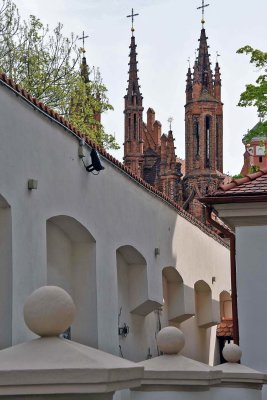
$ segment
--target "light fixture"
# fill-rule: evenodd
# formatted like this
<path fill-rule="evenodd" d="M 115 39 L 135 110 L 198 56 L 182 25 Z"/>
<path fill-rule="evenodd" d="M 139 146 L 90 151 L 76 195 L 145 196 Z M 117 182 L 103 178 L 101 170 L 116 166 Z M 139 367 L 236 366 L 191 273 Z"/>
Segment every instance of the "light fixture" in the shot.
<path fill-rule="evenodd" d="M 118 328 L 118 332 L 119 336 L 126 337 L 129 333 L 129 327 L 125 322 L 123 326 Z"/>
<path fill-rule="evenodd" d="M 105 169 L 101 162 L 98 152 L 94 149 L 92 149 L 90 154 L 91 158 L 91 164 L 86 166 L 84 162 L 84 157 L 85 157 L 83 149 L 83 143 L 81 142 L 80 144 L 79 153 L 78 153 L 80 158 L 82 159 L 84 165 L 87 172 L 91 172 L 96 171 L 99 173 L 100 171 Z"/>
<path fill-rule="evenodd" d="M 36 190 L 38 186 L 38 180 L 34 179 L 29 179 L 28 182 L 28 190 Z"/>

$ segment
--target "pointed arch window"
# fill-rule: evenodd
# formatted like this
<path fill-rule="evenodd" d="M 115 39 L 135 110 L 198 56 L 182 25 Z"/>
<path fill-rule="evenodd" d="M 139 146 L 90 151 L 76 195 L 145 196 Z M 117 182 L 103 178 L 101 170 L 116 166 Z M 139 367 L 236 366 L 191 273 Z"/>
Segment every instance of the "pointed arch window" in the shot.
<path fill-rule="evenodd" d="M 134 132 L 133 133 L 134 139 L 136 139 L 137 131 L 137 117 L 135 113 L 134 115 Z"/>
<path fill-rule="evenodd" d="M 199 119 L 195 117 L 194 116 L 193 123 L 194 141 L 194 154 L 198 159 L 199 155 L 200 147 L 199 128 Z"/>
<path fill-rule="evenodd" d="M 209 116 L 205 116 L 205 166 L 206 168 L 210 168 L 211 167 L 210 158 L 210 134 L 212 118 Z"/>

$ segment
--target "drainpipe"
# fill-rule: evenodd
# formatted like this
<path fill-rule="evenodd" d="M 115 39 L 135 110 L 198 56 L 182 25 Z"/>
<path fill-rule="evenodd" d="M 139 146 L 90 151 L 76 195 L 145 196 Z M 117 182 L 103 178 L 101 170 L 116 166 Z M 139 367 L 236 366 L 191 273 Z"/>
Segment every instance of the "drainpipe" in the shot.
<path fill-rule="evenodd" d="M 206 218 L 208 222 L 218 230 L 224 234 L 224 236 L 230 239 L 230 257 L 231 279 L 232 305 L 233 321 L 233 339 L 235 344 L 239 345 L 239 332 L 238 319 L 237 296 L 236 273 L 236 260 L 235 256 L 236 252 L 236 247 L 235 234 L 230 231 L 223 226 L 218 223 L 213 219 L 211 215 L 212 211 L 212 207 L 206 205 Z"/>

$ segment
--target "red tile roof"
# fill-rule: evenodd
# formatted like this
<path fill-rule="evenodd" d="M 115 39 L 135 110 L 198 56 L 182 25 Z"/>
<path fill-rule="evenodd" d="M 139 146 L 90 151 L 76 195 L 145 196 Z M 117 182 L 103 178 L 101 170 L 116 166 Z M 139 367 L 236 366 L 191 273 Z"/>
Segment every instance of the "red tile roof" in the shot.
<path fill-rule="evenodd" d="M 267 195 L 267 167 L 251 174 L 247 174 L 245 177 L 238 179 L 234 179 L 229 183 L 224 185 L 220 185 L 217 190 L 207 197 L 228 196 L 245 196 L 262 195 Z"/>
<path fill-rule="evenodd" d="M 218 324 L 217 326 L 217 330 L 216 335 L 220 337 L 233 337 L 233 321 L 231 320 L 225 320 Z"/>
<path fill-rule="evenodd" d="M 184 210 L 175 202 L 170 198 L 137 176 L 128 168 L 122 163 L 116 159 L 105 150 L 87 137 L 58 113 L 41 102 L 30 94 L 13 80 L 7 77 L 6 73 L 0 73 L 0 84 L 3 84 L 7 87 L 15 92 L 24 99 L 34 105 L 38 109 L 54 120 L 68 129 L 79 138 L 84 139 L 86 144 L 98 151 L 100 155 L 108 161 L 115 167 L 135 181 L 140 185 L 155 195 L 176 210 L 177 213 L 207 234 L 225 247 L 229 247 L 214 231 Z"/>

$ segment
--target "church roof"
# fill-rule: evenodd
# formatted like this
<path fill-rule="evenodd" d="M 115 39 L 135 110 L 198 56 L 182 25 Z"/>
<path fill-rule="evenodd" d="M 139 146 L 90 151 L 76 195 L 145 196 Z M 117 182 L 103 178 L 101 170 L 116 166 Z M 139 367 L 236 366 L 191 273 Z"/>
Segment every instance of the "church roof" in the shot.
<path fill-rule="evenodd" d="M 128 176 L 138 184 L 145 189 L 173 208 L 178 214 L 221 244 L 226 247 L 228 246 L 214 231 L 200 221 L 195 217 L 181 208 L 178 204 L 169 197 L 146 182 L 137 176 L 127 167 L 121 162 L 115 158 L 104 149 L 86 136 L 58 113 L 34 97 L 13 80 L 4 73 L 0 73 L 0 84 L 6 87 L 43 114 L 55 122 L 75 136 L 78 139 L 83 139 L 87 145 L 94 149 L 96 149 L 103 158 L 112 165 Z"/>

